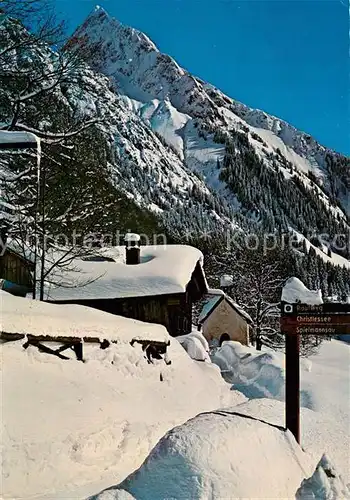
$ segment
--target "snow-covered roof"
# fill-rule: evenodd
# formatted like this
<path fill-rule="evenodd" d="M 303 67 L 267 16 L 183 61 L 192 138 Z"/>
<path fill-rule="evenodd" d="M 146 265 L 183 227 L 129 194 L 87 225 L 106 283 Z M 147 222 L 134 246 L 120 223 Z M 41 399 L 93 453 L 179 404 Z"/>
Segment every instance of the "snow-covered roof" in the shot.
<path fill-rule="evenodd" d="M 141 263 L 136 265 L 125 265 L 125 247 L 121 246 L 102 249 L 98 253 L 109 259 L 109 261 L 98 261 L 77 259 L 70 265 L 71 270 L 64 270 L 61 275 L 55 275 L 55 281 L 61 279 L 68 287 L 50 285 L 46 290 L 46 300 L 105 299 L 135 297 L 181 293 L 185 292 L 197 264 L 202 265 L 203 257 L 202 253 L 194 247 L 182 245 L 161 245 L 157 246 L 141 246 Z"/>
<path fill-rule="evenodd" d="M 281 300 L 284 302 L 293 303 L 303 303 L 313 305 L 318 305 L 323 303 L 322 295 L 321 290 L 309 290 L 297 277 L 293 277 L 288 279 L 283 288 Z"/>
<path fill-rule="evenodd" d="M 251 316 L 228 295 L 220 289 L 209 289 L 208 294 L 209 296 L 213 296 L 204 305 L 198 319 L 199 323 L 203 323 L 211 313 L 212 313 L 222 300 L 226 300 L 229 305 L 242 317 L 249 323 L 253 323 Z"/>
<path fill-rule="evenodd" d="M 199 323 L 203 323 L 205 320 L 216 306 L 218 304 L 222 297 L 217 295 L 208 300 L 204 305 L 200 313 L 198 320 Z"/>
<path fill-rule="evenodd" d="M 34 263 L 35 259 L 34 251 L 32 251 L 26 244 L 22 245 L 15 240 L 9 238 L 6 242 L 6 249 L 12 252 L 16 253 L 16 254 L 29 262 Z"/>
<path fill-rule="evenodd" d="M 9 149 L 18 147 L 19 148 L 26 148 L 37 147 L 39 142 L 39 138 L 32 133 L 23 131 L 0 131 L 0 148 L 4 149 L 9 148 Z"/>
<path fill-rule="evenodd" d="M 7 334 L 18 334 L 54 337 L 73 337 L 77 338 L 91 337 L 109 341 L 128 342 L 135 338 L 144 340 L 169 341 L 169 335 L 165 327 L 118 316 L 103 312 L 93 308 L 76 305 L 66 305 L 50 304 L 27 298 L 16 297 L 0 289 L 1 331 Z"/>

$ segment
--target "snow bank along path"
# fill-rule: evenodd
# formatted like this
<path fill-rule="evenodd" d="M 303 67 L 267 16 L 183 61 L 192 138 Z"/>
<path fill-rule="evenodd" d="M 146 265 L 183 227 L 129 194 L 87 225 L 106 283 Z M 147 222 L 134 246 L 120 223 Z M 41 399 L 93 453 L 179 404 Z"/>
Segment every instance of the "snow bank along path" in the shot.
<path fill-rule="evenodd" d="M 313 419 L 320 421 L 320 435 L 315 431 L 311 440 L 306 435 L 306 440 L 313 450 L 315 443 L 317 451 L 321 453 L 326 452 L 329 457 L 343 476 L 350 482 L 350 345 L 335 340 L 322 342 L 318 352 L 306 359 L 302 358 L 300 367 L 301 383 L 301 406 L 315 411 Z M 236 342 L 229 341 L 223 344 L 221 348 L 217 350 L 212 359 L 220 368 L 225 379 L 232 384 L 234 389 L 241 391 L 248 399 L 261 398 L 271 398 L 285 401 L 285 357 L 283 353 L 272 351 L 266 348 L 261 352 Z M 302 437 L 301 446 L 305 445 L 305 432 L 309 432 L 304 418 L 309 418 L 307 413 L 302 413 L 301 423 Z M 278 421 L 283 424 L 284 408 L 281 408 L 281 417 Z"/>
<path fill-rule="evenodd" d="M 127 342 L 119 342 L 104 350 L 87 343 L 84 348 L 85 363 L 72 360 L 63 360 L 40 352 L 35 348 L 23 349 L 20 341 L 0 345 L 2 438 L 2 480 L 0 496 L 6 498 L 71 500 L 86 497 L 122 480 L 140 465 L 157 442 L 168 430 L 201 412 L 244 401 L 245 397 L 231 388 L 222 378 L 218 368 L 211 364 L 194 362 L 175 339 L 171 339 L 168 356 L 173 363 L 168 366 L 162 361 L 157 364 L 148 364 L 139 344 L 132 346 Z M 136 332 L 142 336 L 142 324 L 114 316 L 117 332 L 119 323 L 123 326 L 123 332 L 130 340 Z M 84 326 L 86 307 L 75 306 L 76 321 L 81 320 Z M 144 323 L 143 328 L 146 333 L 159 327 Z M 32 320 L 42 321 L 40 315 L 33 314 Z M 52 316 L 53 327 L 58 317 Z M 104 323 L 99 326 L 104 335 Z"/>
<path fill-rule="evenodd" d="M 269 498 L 278 499 L 293 498 L 304 478 L 309 477 L 315 469 L 313 461 L 299 446 L 290 432 L 275 424 L 282 405 L 278 401 L 269 402 L 268 412 L 264 411 L 266 400 L 255 400 L 232 408 L 201 414 L 169 432 L 160 441 L 140 468 L 132 474 L 115 489 L 111 489 L 93 497 L 89 500 L 110 500 L 118 498 L 119 489 L 129 492 L 136 500 L 162 500 L 169 498 L 199 500 L 203 499 L 250 498 Z M 253 419 L 247 415 L 256 413 Z"/>
<path fill-rule="evenodd" d="M 106 313 L 89 307 L 74 305 L 55 305 L 24 298 L 15 297 L 6 292 L 0 290 L 1 332 L 13 334 L 29 334 L 39 336 L 62 336 L 83 338 L 88 337 L 95 337 L 112 341 L 128 343 L 134 338 L 141 338 L 147 340 L 168 341 L 170 337 L 166 329 L 162 325 L 151 324 Z"/>

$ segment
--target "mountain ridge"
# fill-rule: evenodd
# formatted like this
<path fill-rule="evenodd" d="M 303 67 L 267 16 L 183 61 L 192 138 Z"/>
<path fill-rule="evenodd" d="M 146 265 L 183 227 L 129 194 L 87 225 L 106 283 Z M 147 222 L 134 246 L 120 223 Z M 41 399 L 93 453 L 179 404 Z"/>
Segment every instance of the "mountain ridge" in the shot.
<path fill-rule="evenodd" d="M 103 8 L 92 11 L 85 21 L 74 33 L 70 45 L 78 44 L 93 48 L 94 58 L 90 63 L 94 69 L 105 74 L 111 81 L 117 91 L 133 100 L 145 103 L 153 100 L 168 101 L 179 112 L 198 119 L 209 121 L 215 127 L 252 127 L 251 132 L 257 134 L 263 142 L 272 142 L 274 149 L 286 148 L 284 152 L 287 159 L 293 162 L 304 173 L 310 172 L 318 178 L 319 182 L 333 198 L 339 199 L 345 213 L 350 214 L 350 186 L 349 161 L 344 156 L 320 144 L 308 134 L 300 131 L 285 121 L 260 110 L 255 110 L 227 96 L 217 88 L 192 75 L 178 65 L 172 57 L 162 53 L 150 39 L 140 31 L 122 24 L 109 15 Z M 334 181 L 334 163 L 341 163 L 342 176 Z"/>
<path fill-rule="evenodd" d="M 116 205 L 120 193 L 146 213 L 154 214 L 171 241 L 191 243 L 211 253 L 216 253 L 216 244 L 237 233 L 292 234 L 301 242 L 293 257 L 298 260 L 298 276 L 312 286 L 322 286 L 333 293 L 349 289 L 348 271 L 340 267 L 334 272 L 332 265 L 350 267 L 349 250 L 345 245 L 341 253 L 332 242 L 337 234 L 349 235 L 348 219 L 336 197 L 332 197 L 328 173 L 317 163 L 313 166 L 307 158 L 299 155 L 270 130 L 253 126 L 229 109 L 234 101 L 216 89 L 212 97 L 206 95 L 214 88 L 209 84 L 201 83 L 191 76 L 186 79 L 194 93 L 191 100 L 184 91 L 176 96 L 179 102 L 185 96 L 188 113 L 169 98 L 177 92 L 168 74 L 164 79 L 169 82 L 169 94 L 156 97 L 152 93 L 158 84 L 158 74 L 148 67 L 139 68 L 139 61 L 150 54 L 139 46 L 144 43 L 153 53 L 151 59 L 159 62 L 166 73 L 169 64 L 180 76 L 185 72 L 171 59 L 158 54 L 136 30 L 123 27 L 116 20 L 111 23 L 121 35 L 117 41 L 107 16 L 103 15 L 106 23 L 102 31 L 97 12 L 88 19 L 68 43 L 67 50 L 84 47 L 92 50 L 94 60 L 83 64 L 55 86 L 47 97 L 34 92 L 21 109 L 21 124 L 39 130 L 63 131 L 71 120 L 85 121 L 96 117 L 99 121 L 90 132 L 88 140 L 94 140 L 90 169 L 96 177 L 91 180 L 85 171 L 84 143 L 80 145 L 81 157 L 62 165 L 64 153 L 49 150 L 50 156 L 54 156 L 53 169 L 71 197 L 69 181 L 73 177 L 78 194 L 80 181 L 85 190 L 102 176 L 116 189 Z M 22 57 L 17 61 L 20 70 L 27 69 L 28 62 L 39 67 L 43 77 L 50 74 L 52 63 L 60 56 L 46 45 L 23 50 Z M 5 128 L 11 124 L 13 104 L 18 97 L 17 88 L 9 86 L 5 68 L 5 78 L 0 78 L 0 110 Z M 99 232 L 108 232 L 111 227 L 118 229 L 121 217 L 114 221 L 114 213 L 109 206 L 102 206 L 97 193 L 90 191 L 89 206 L 98 205 L 103 215 L 96 227 Z M 20 40 L 31 35 L 18 23 L 7 19 L 0 26 L 0 50 L 14 38 Z M 119 87 L 128 83 L 127 77 L 148 85 L 148 98 L 142 101 Z M 64 215 L 66 208 L 60 196 L 59 186 L 51 186 L 55 195 L 46 212 Z M 123 78 L 97 69 L 110 61 L 108 57 L 115 57 L 118 68 L 123 64 Z M 322 246 L 315 239 L 322 233 L 330 234 L 330 243 Z M 138 70 L 131 70 L 129 60 L 134 53 L 138 53 Z M 87 208 L 76 206 L 77 216 L 84 219 Z M 342 180 L 334 176 L 334 192 L 341 189 Z M 114 42 L 124 46 L 123 53 L 115 52 Z M 142 222 L 128 229 L 142 232 Z M 64 170 L 76 169 L 66 179 Z M 273 119 L 265 114 L 261 118 L 262 122 Z M 258 119 L 253 111 L 249 120 Z M 146 71 L 148 79 L 142 78 Z"/>

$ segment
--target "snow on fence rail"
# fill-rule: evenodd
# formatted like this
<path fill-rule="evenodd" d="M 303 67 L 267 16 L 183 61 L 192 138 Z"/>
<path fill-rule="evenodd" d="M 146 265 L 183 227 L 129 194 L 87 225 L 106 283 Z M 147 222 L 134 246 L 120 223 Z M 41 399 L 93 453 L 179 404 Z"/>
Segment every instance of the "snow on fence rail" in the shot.
<path fill-rule="evenodd" d="M 76 305 L 54 305 L 27 299 L 15 297 L 5 292 L 0 291 L 1 306 L 3 319 L 0 332 L 0 338 L 5 341 L 25 340 L 23 346 L 26 350 L 29 346 L 37 347 L 41 352 L 57 356 L 62 359 L 71 359 L 62 353 L 70 349 L 74 352 L 77 360 L 84 361 L 83 350 L 83 343 L 99 344 L 101 349 L 106 349 L 112 344 L 128 342 L 132 347 L 135 343 L 140 344 L 149 362 L 153 362 L 153 358 L 162 359 L 170 343 L 170 338 L 165 328 L 159 325 L 148 324 L 99 311 L 95 309 Z"/>

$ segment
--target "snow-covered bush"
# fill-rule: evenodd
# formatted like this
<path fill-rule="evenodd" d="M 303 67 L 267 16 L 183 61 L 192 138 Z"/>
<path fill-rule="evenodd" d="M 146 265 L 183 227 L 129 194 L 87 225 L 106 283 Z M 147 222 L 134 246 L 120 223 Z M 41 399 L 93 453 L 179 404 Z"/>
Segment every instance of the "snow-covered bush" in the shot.
<path fill-rule="evenodd" d="M 192 359 L 198 361 L 202 361 L 211 362 L 209 354 L 209 346 L 207 341 L 203 335 L 199 332 L 194 331 L 189 334 L 177 337 L 176 338 Z"/>

